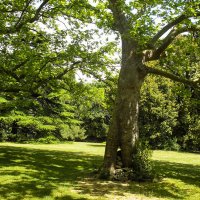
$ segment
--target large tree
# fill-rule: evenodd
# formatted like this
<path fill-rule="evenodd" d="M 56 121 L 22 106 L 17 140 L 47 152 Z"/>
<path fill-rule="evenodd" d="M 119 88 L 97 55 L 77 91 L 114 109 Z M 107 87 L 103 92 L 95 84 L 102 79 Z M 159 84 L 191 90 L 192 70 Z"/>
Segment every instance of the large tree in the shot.
<path fill-rule="evenodd" d="M 42 85 L 50 84 L 52 80 L 60 80 L 67 72 L 77 68 L 81 69 L 83 73 L 87 73 L 103 70 L 109 65 L 108 53 L 114 46 L 109 44 L 104 47 L 95 38 L 98 29 L 90 30 L 94 25 L 108 32 L 114 31 L 121 38 L 121 66 L 118 83 L 118 88 L 114 111 L 108 135 L 107 140 L 104 162 L 101 172 L 108 175 L 115 172 L 117 149 L 121 148 L 123 167 L 132 167 L 132 155 L 136 152 L 139 135 L 138 121 L 140 90 L 145 78 L 149 74 L 154 74 L 163 76 L 190 85 L 194 87 L 198 86 L 198 80 L 192 76 L 188 79 L 172 74 L 164 64 L 163 70 L 156 68 L 152 68 L 149 62 L 157 60 L 162 60 L 162 56 L 170 56 L 164 52 L 180 34 L 193 34 L 195 39 L 199 40 L 197 33 L 199 29 L 199 18 L 200 13 L 198 1 L 172 0 L 174 1 L 160 0 L 97 0 L 44 0 L 40 1 L 32 0 L 3 0 L 0 4 L 0 8 L 1 14 L 0 35 L 1 47 L 0 45 L 2 63 L 1 70 L 3 81 L 0 82 L 2 85 L 0 89 L 4 94 L 21 92 L 22 91 L 30 93 L 33 96 L 37 95 L 41 96 L 40 92 L 45 87 Z M 58 21 L 62 24 L 64 23 L 65 29 L 60 30 Z M 170 54 L 175 54 L 174 49 L 171 49 Z M 12 79 L 11 84 L 6 85 Z M 95 76 L 100 74 L 93 73 Z"/>
<path fill-rule="evenodd" d="M 183 1 L 179 0 L 175 1 L 161 1 L 157 0 L 153 1 L 141 1 L 109 0 L 107 3 L 107 8 L 111 11 L 112 27 L 120 35 L 122 46 L 122 53 L 121 68 L 118 83 L 118 90 L 114 112 L 107 139 L 104 161 L 101 173 L 107 176 L 115 172 L 117 149 L 121 148 L 123 166 L 128 168 L 132 167 L 133 155 L 136 151 L 139 138 L 138 118 L 139 112 L 139 106 L 140 90 L 145 78 L 149 74 L 153 74 L 160 75 L 173 80 L 196 87 L 198 86 L 199 80 L 193 80 L 196 78 L 191 76 L 189 80 L 183 77 L 177 76 L 166 69 L 166 66 L 162 69 L 154 68 L 149 65 L 150 61 L 162 60 L 162 56 L 166 56 L 165 51 L 179 35 L 184 33 L 198 35 L 196 34 L 199 30 L 199 21 L 198 16 L 200 15 L 199 4 L 197 1 Z M 171 53 L 175 54 L 175 53 L 172 48 Z M 181 70 L 181 66 L 179 66 L 179 70 Z"/>

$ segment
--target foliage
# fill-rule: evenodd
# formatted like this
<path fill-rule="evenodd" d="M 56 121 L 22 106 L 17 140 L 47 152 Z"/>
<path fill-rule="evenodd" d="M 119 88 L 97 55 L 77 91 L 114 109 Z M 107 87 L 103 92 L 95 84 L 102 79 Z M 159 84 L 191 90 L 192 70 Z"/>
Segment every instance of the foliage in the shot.
<path fill-rule="evenodd" d="M 61 134 L 63 139 L 71 141 L 71 140 L 74 141 L 74 140 L 79 141 L 84 140 L 86 138 L 85 129 L 81 128 L 80 125 L 69 125 L 71 126 L 65 125 L 63 129 L 62 130 Z"/>
<path fill-rule="evenodd" d="M 196 91 L 189 87 L 186 87 L 178 85 L 174 88 L 177 94 L 177 102 L 180 106 L 178 116 L 178 123 L 176 127 L 174 128 L 174 132 L 177 132 L 178 140 L 179 143 L 185 151 L 186 150 L 198 151 L 200 150 L 199 145 L 200 145 L 199 140 L 200 128 L 199 123 L 200 125 L 199 111 L 199 107 L 200 103 L 199 98 L 199 91 Z"/>
<path fill-rule="evenodd" d="M 192 144 L 194 150 L 198 150 L 199 142 L 195 133 L 199 131 L 199 125 L 198 112 L 194 114 L 192 112 L 188 114 L 189 110 L 194 111 L 198 104 L 190 105 L 189 98 L 198 99 L 193 88 L 199 86 L 198 60 L 199 50 L 199 39 L 196 34 L 199 29 L 199 4 L 194 1 L 127 1 L 123 0 L 91 1 L 86 0 L 74 1 L 57 1 L 45 0 L 39 1 L 35 0 L 23 1 L 3 0 L 0 4 L 1 15 L 0 20 L 0 76 L 0 125 L 2 129 L 1 136 L 2 140 L 18 141 L 33 138 L 47 137 L 46 141 L 51 141 L 52 136 L 61 139 L 65 138 L 71 140 L 84 138 L 84 128 L 88 136 L 105 137 L 110 118 L 110 110 L 116 110 L 114 121 L 109 132 L 111 140 L 106 147 L 111 149 L 120 146 L 129 148 L 124 159 L 130 158 L 134 139 L 130 143 L 130 138 L 138 138 L 137 112 L 140 86 L 143 82 L 143 78 L 149 73 L 159 75 L 190 85 L 187 90 L 189 94 L 184 101 L 179 99 L 187 93 L 179 94 L 179 98 L 174 98 L 171 91 L 165 87 L 170 86 L 170 82 L 164 83 L 159 81 L 160 85 L 151 84 L 153 89 L 159 93 L 152 92 L 142 99 L 144 105 L 144 112 L 139 116 L 143 117 L 141 127 L 144 125 L 143 137 L 147 137 L 151 133 L 151 144 L 159 148 L 173 148 L 178 149 L 180 145 L 187 149 Z M 122 69 L 119 74 L 119 91 L 115 109 L 110 102 L 108 107 L 98 99 L 105 100 L 104 89 L 98 86 L 99 95 L 84 94 L 83 97 L 88 96 L 93 102 L 84 107 L 88 100 L 80 102 L 81 97 L 76 101 L 75 97 L 80 91 L 74 75 L 79 70 L 83 74 L 89 76 L 100 77 L 111 71 L 113 66 L 118 66 L 120 58 L 115 61 L 114 54 L 120 37 L 122 42 Z M 149 64 L 149 61 L 160 60 L 159 67 Z M 74 105 L 78 105 L 83 113 L 79 116 Z M 117 36 L 115 40 L 109 41 L 108 34 Z M 94 86 L 90 91 L 98 93 Z M 105 41 L 101 35 L 107 33 Z M 110 158 L 110 152 L 106 150 L 108 156 L 104 158 Z M 183 36 L 186 31 L 189 36 Z M 152 118 L 145 113 L 152 114 Z M 106 101 L 109 102 L 108 94 Z M 134 109 L 129 112 L 130 107 Z M 182 56 L 177 56 L 179 52 Z"/>
<path fill-rule="evenodd" d="M 94 81 L 94 82 L 90 83 L 86 83 L 82 84 L 82 88 L 81 91 L 82 95 L 80 97 L 79 93 L 80 91 L 80 87 L 78 93 L 76 93 L 75 98 L 74 104 L 76 108 L 78 108 L 76 111 L 76 115 L 78 119 L 82 121 L 81 127 L 85 130 L 86 140 L 96 141 L 105 140 L 107 133 L 108 127 L 110 120 L 110 113 L 108 113 L 108 105 L 106 102 L 105 92 L 106 89 L 104 85 L 100 83 L 98 83 Z"/>
<path fill-rule="evenodd" d="M 115 49 L 115 42 L 109 42 L 105 45 L 101 43 L 96 42 L 95 38 L 101 32 L 95 27 L 87 29 L 88 23 L 92 22 L 91 16 L 95 13 L 92 7 L 86 0 L 81 6 L 74 1 L 67 2 L 63 1 L 37 1 L 33 0 L 29 1 L 14 1 L 10 0 L 0 2 L 0 9 L 2 14 L 0 17 L 1 22 L 0 35 L 0 63 L 2 63 L 0 67 L 0 112 L 1 140 L 8 140 L 19 141 L 48 136 L 53 135 L 59 139 L 63 138 L 74 140 L 75 138 L 83 139 L 84 131 L 80 127 L 80 121 L 74 114 L 76 109 L 73 103 L 73 95 L 78 88 L 75 76 L 78 68 L 84 74 L 89 75 L 92 71 L 95 77 L 106 69 L 104 67 L 110 63 L 114 63 L 109 57 Z"/>
<path fill-rule="evenodd" d="M 198 91 L 192 91 L 190 87 L 186 87 L 182 85 L 174 83 L 168 80 L 152 76 L 147 78 L 143 86 L 141 94 L 139 123 L 140 125 L 140 134 L 143 139 L 149 143 L 151 147 L 155 149 L 178 150 L 190 150 L 199 151 L 199 128 L 198 124 L 199 120 L 198 112 L 199 106 L 197 94 L 198 94 Z"/>
<path fill-rule="evenodd" d="M 146 140 L 148 140 L 150 145 L 154 148 L 158 148 L 172 150 L 190 150 L 199 151 L 199 143 L 198 139 L 200 131 L 198 126 L 199 120 L 199 89 L 189 85 L 185 85 L 178 83 L 174 83 L 166 79 L 151 76 L 146 79 L 141 92 L 140 119 L 140 132 L 142 137 Z M 199 73 L 198 64 L 199 66 L 199 47 L 197 46 L 198 38 L 188 35 L 186 36 L 180 36 L 167 48 L 165 56 L 161 58 L 159 62 L 153 62 L 149 63 L 152 67 L 160 69 L 163 68 L 167 71 L 186 79 L 191 79 L 195 80 L 198 79 Z M 190 46 L 185 46 L 184 43 L 190 43 Z M 183 56 L 176 56 L 181 55 Z"/>
<path fill-rule="evenodd" d="M 151 76 L 146 80 L 143 86 L 141 94 L 140 109 L 140 116 L 139 120 L 141 132 L 141 136 L 148 141 L 150 145 L 154 148 L 160 148 L 162 149 L 170 145 L 172 137 L 173 138 L 177 136 L 173 134 L 173 128 L 176 126 L 178 113 L 178 105 L 176 104 L 176 100 L 173 91 L 172 92 L 173 84 L 171 81 L 157 77 Z"/>
<path fill-rule="evenodd" d="M 132 179 L 138 181 L 152 181 L 156 178 L 157 174 L 155 172 L 153 168 L 153 164 L 151 159 L 152 155 L 152 152 L 147 145 L 143 142 L 144 143 L 139 143 L 135 154 L 133 156 L 133 162 L 132 171 L 133 169 L 132 175 Z"/>
<path fill-rule="evenodd" d="M 198 124 L 199 124 L 199 103 L 200 105 L 199 96 L 199 92 L 200 92 L 199 88 L 193 87 L 195 86 L 178 84 L 177 83 L 173 85 L 172 91 L 175 97 L 176 103 L 178 110 L 177 123 L 173 130 L 173 131 L 176 136 L 178 144 L 184 149 L 198 151 L 199 149 L 199 143 L 198 139 L 200 131 Z M 186 79 L 198 80 L 199 76 L 199 51 L 200 49 L 198 44 L 200 39 L 194 35 L 183 35 L 178 37 L 170 46 L 167 50 L 166 53 L 168 57 L 162 59 L 160 62 L 163 66 L 167 70 L 177 75 Z M 185 46 L 184 43 L 190 43 L 190 45 Z M 181 55 L 183 56 L 176 56 Z"/>
<path fill-rule="evenodd" d="M 63 132 L 65 126 L 77 126 L 81 123 L 74 118 L 74 107 L 70 103 L 70 97 L 68 92 L 62 89 L 50 93 L 45 97 L 40 96 L 38 99 L 30 98 L 29 100 L 21 98 L 16 96 L 15 98 L 5 102 L 1 103 L 1 118 L 0 116 L 2 130 L 5 134 L 5 130 L 7 133 L 7 140 L 14 141 L 21 141 L 40 138 L 41 137 L 45 137 L 49 135 L 53 135 L 61 140 Z M 77 132 L 75 137 L 77 137 L 78 132 Z M 5 135 L 3 139 L 5 140 Z M 67 138 L 67 136 L 64 137 Z"/>
<path fill-rule="evenodd" d="M 59 140 L 55 137 L 50 135 L 50 136 L 45 137 L 41 138 L 40 138 L 37 140 L 36 141 L 37 143 L 46 144 L 54 144 L 59 143 Z"/>

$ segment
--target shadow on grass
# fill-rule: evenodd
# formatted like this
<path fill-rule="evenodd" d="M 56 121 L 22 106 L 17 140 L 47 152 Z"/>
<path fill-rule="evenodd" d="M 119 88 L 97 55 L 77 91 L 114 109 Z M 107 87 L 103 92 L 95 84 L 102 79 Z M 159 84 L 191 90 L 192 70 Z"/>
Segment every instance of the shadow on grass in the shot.
<path fill-rule="evenodd" d="M 97 156 L 85 155 L 81 152 L 69 152 L 50 150 L 46 150 L 34 149 L 18 147 L 7 147 L 0 147 L 0 181 L 3 176 L 5 177 L 4 184 L 2 181 L 0 184 L 0 194 L 1 198 L 10 199 L 14 199 L 18 200 L 23 199 L 24 196 L 28 194 L 31 197 L 43 198 L 41 197 L 51 196 L 52 191 L 63 184 L 72 185 L 72 186 L 76 184 L 77 180 L 86 176 L 95 168 L 93 163 L 100 164 L 102 160 L 102 156 Z M 62 197 L 58 197 L 55 199 L 70 199 L 70 195 Z M 83 198 L 75 198 L 78 199 L 85 199 Z"/>
<path fill-rule="evenodd" d="M 174 163 L 170 162 L 154 161 L 155 171 L 159 173 L 163 178 L 168 178 L 176 180 L 171 182 L 164 179 L 162 181 L 150 183 L 146 182 L 140 183 L 133 182 L 129 183 L 109 182 L 93 180 L 87 180 L 82 182 L 81 188 L 77 188 L 84 194 L 90 193 L 95 196 L 102 196 L 102 194 L 108 194 L 112 193 L 116 195 L 123 196 L 127 194 L 132 194 L 136 195 L 141 195 L 149 197 L 176 199 L 187 199 L 187 197 L 191 197 L 186 188 L 179 187 L 176 181 L 181 182 L 188 186 L 193 186 L 200 187 L 200 166 L 188 164 Z"/>
<path fill-rule="evenodd" d="M 187 184 L 196 186 L 200 188 L 200 166 L 188 164 L 184 164 L 169 162 L 154 161 L 156 169 L 163 177 L 177 179 Z"/>
<path fill-rule="evenodd" d="M 52 196 L 52 191 L 61 186 L 65 187 L 72 186 L 77 194 L 85 195 L 86 194 L 97 198 L 97 199 L 105 195 L 116 195 L 123 196 L 127 193 L 135 195 L 142 195 L 150 197 L 156 197 L 178 199 L 183 199 L 188 196 L 187 191 L 177 187 L 174 183 L 163 181 L 155 183 L 123 183 L 97 180 L 90 177 L 90 173 L 94 168 L 94 162 L 97 167 L 102 161 L 102 156 L 93 156 L 85 154 L 81 152 L 68 152 L 52 150 L 47 150 L 33 149 L 21 147 L 13 147 L 7 146 L 5 147 L 0 147 L 0 176 L 6 177 L 3 184 L 0 183 L 0 194 L 4 199 L 21 200 L 25 195 L 29 195 L 32 198 L 42 198 Z M 176 179 L 188 184 L 200 187 L 199 177 L 200 171 L 200 166 L 172 163 L 168 162 L 154 161 L 156 171 L 158 171 L 163 177 Z M 72 199 L 85 200 L 88 198 L 75 197 L 75 198 L 69 194 L 63 194 L 62 196 L 55 197 L 56 200 L 68 200 Z M 11 177 L 12 181 L 5 182 Z"/>

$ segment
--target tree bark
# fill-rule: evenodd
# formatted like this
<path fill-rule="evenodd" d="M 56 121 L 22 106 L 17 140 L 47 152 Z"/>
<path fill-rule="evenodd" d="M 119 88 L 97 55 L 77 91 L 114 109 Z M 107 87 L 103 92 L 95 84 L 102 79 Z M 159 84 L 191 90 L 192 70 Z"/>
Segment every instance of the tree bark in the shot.
<path fill-rule="evenodd" d="M 139 105 L 140 89 L 147 73 L 141 70 L 143 65 L 142 61 L 143 59 L 142 55 L 137 55 L 134 51 L 133 45 L 131 40 L 126 39 L 122 39 L 122 64 L 119 76 L 118 85 L 118 92 L 111 126 L 110 127 L 107 139 L 106 148 L 104 158 L 104 162 L 102 172 L 107 176 L 112 175 L 115 171 L 117 149 L 120 148 L 122 153 L 122 159 L 123 167 L 128 167 L 129 169 L 132 165 L 132 158 L 137 146 L 139 135 L 138 123 Z"/>

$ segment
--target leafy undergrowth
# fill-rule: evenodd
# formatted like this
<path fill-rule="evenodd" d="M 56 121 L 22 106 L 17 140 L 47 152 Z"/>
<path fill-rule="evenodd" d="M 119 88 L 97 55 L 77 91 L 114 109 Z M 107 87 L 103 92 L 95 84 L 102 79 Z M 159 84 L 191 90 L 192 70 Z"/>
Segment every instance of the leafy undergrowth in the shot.
<path fill-rule="evenodd" d="M 200 199 L 200 154 L 183 153 L 164 151 L 154 151 L 153 158 L 156 171 L 160 173 L 163 178 L 161 181 L 153 183 L 140 183 L 132 182 L 124 183 L 98 180 L 93 177 L 92 171 L 100 165 L 103 158 L 104 144 L 84 143 L 73 143 L 49 145 L 17 144 L 5 143 L 0 143 L 0 200 L 7 200 L 68 200 L 72 199 L 79 200 L 88 200 L 92 199 L 103 200 L 107 199 L 112 200 L 116 199 L 123 200 L 156 199 L 182 199 L 193 200 Z"/>

